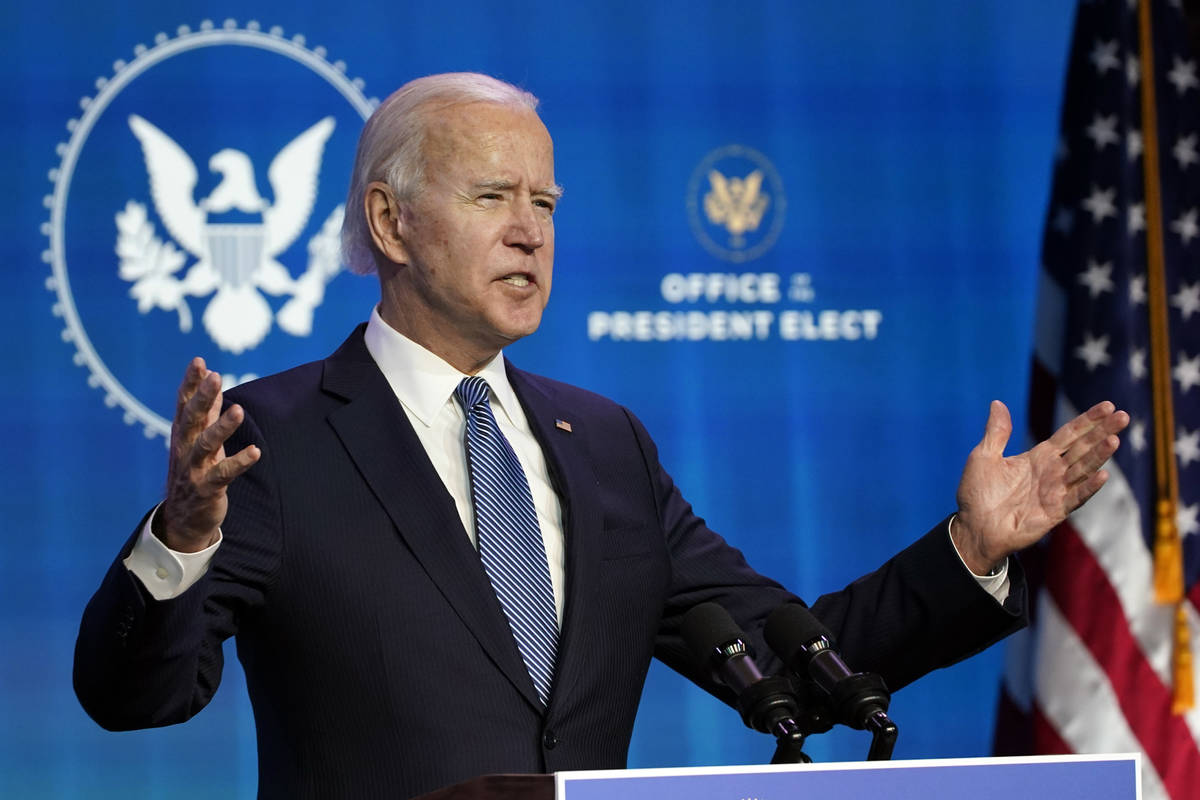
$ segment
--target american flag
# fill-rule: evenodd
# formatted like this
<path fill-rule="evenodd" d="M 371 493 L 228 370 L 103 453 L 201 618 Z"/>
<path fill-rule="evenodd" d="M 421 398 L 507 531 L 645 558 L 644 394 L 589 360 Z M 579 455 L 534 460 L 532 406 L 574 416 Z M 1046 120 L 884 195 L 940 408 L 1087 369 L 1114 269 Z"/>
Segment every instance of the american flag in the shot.
<path fill-rule="evenodd" d="M 997 753 L 1142 752 L 1144 798 L 1200 799 L 1200 713 L 1189 697 L 1190 687 L 1200 687 L 1200 616 L 1200 265 L 1200 77 L 1180 1 L 1094 0 L 1078 7 L 1063 106 L 1051 201 L 1047 214 L 1029 417 L 1033 439 L 1045 439 L 1056 426 L 1102 399 L 1111 399 L 1133 418 L 1103 489 L 1024 560 L 1029 567 L 1035 624 L 1011 645 L 998 718 Z M 1171 565 L 1182 568 L 1182 590 L 1172 602 L 1156 601 L 1156 587 L 1168 592 Z M 1175 495 L 1163 518 L 1176 524 L 1159 532 L 1158 503 Z M 1139 46 L 1142 18 L 1149 19 L 1153 48 Z M 1155 112 L 1143 116 L 1143 99 Z"/>

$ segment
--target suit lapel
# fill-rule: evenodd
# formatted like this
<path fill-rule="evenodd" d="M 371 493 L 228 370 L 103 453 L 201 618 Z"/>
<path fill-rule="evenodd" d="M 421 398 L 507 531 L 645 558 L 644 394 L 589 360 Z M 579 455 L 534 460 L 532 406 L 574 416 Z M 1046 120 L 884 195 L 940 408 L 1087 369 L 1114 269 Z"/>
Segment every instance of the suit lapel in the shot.
<path fill-rule="evenodd" d="M 580 418 L 541 382 L 507 364 L 509 379 L 522 405 L 534 436 L 540 443 L 562 505 L 566 560 L 565 600 L 564 617 L 557 654 L 555 679 L 551 699 L 552 706 L 568 695 L 579 676 L 593 666 L 586 662 L 593 640 L 588 609 L 597 602 L 598 552 L 602 523 L 594 487 L 596 481 L 586 446 L 587 420 Z M 559 421 L 566 422 L 569 429 L 557 425 Z"/>
<path fill-rule="evenodd" d="M 495 594 L 464 529 L 453 503 L 396 397 L 366 349 L 360 328 L 325 364 L 322 389 L 344 398 L 347 402 L 327 417 L 348 453 L 415 557 L 494 663 L 536 708 L 541 706 Z"/>

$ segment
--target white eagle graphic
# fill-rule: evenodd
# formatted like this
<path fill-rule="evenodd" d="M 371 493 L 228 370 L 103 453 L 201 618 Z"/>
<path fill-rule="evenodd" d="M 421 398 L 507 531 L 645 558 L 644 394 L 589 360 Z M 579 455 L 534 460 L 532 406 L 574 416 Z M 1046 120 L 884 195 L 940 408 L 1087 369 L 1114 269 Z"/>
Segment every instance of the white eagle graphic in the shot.
<path fill-rule="evenodd" d="M 292 140 L 273 159 L 267 172 L 275 202 L 269 203 L 258 193 L 252 161 L 244 152 L 227 148 L 214 154 L 207 165 L 222 178 L 209 196 L 197 202 L 194 198 L 198 172 L 190 156 L 164 132 L 138 115 L 130 115 L 128 124 L 142 146 L 154 207 L 172 239 L 197 259 L 181 280 L 175 277 L 187 258 L 170 243 L 157 240 L 142 205 L 131 200 L 117 217 L 121 277 L 135 282 L 131 290 L 143 314 L 153 307 L 179 311 L 181 330 L 191 330 L 191 316 L 185 298 L 215 293 L 202 314 L 203 326 L 215 343 L 234 354 L 256 347 L 270 331 L 273 317 L 284 331 L 299 336 L 311 333 L 313 308 L 323 300 L 325 283 L 340 269 L 336 243 L 343 210 L 339 205 L 309 244 L 308 270 L 297 279 L 275 258 L 289 248 L 304 229 L 314 208 L 323 149 L 336 124 L 332 116 L 322 119 Z M 261 293 L 291 296 L 276 316 Z M 220 218 L 237 211 L 236 220 Z"/>

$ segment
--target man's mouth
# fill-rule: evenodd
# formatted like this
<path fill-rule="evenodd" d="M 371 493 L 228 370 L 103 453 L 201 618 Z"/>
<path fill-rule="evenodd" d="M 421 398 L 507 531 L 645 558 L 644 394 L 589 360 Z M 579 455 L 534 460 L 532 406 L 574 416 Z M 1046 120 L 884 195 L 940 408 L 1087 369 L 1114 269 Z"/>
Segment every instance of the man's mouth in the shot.
<path fill-rule="evenodd" d="M 523 287 L 527 286 L 532 282 L 529 275 L 525 273 L 514 273 L 503 277 L 501 281 L 517 287 Z"/>

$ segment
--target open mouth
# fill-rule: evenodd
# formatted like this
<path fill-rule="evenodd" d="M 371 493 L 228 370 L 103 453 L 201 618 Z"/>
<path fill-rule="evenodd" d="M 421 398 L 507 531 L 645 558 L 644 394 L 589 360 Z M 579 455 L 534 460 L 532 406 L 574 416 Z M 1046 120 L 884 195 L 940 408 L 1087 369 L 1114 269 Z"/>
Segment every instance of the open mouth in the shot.
<path fill-rule="evenodd" d="M 504 276 L 501 281 L 510 285 L 521 287 L 527 286 L 534 282 L 529 274 L 525 273 L 514 273 L 509 275 Z"/>

